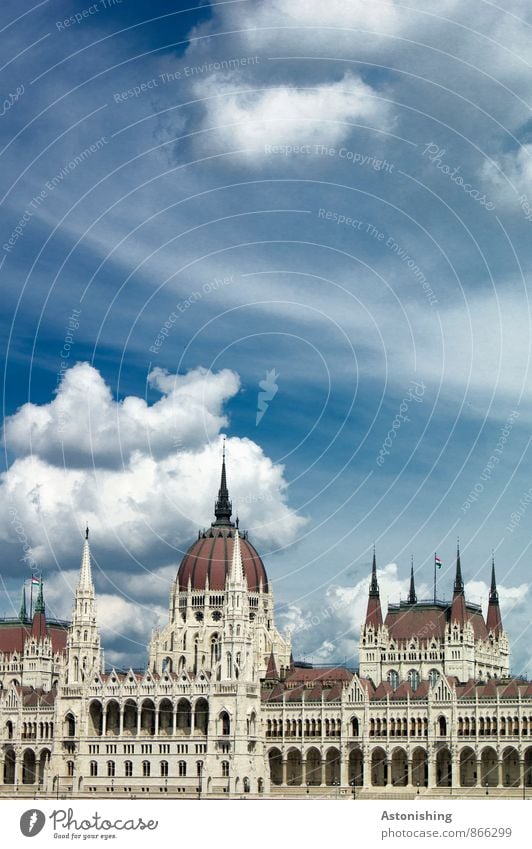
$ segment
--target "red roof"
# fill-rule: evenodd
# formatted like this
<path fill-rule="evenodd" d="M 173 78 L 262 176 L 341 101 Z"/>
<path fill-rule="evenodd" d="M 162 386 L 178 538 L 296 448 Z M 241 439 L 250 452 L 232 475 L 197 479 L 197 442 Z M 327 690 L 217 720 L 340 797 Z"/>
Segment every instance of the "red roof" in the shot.
<path fill-rule="evenodd" d="M 15 652 L 22 654 L 25 641 L 32 636 L 32 623 L 21 623 L 13 620 L 6 622 L 0 622 L 0 651 L 9 654 Z M 42 622 L 41 615 L 44 620 L 43 614 L 36 614 L 35 618 L 40 620 L 34 625 L 33 632 L 37 628 L 34 636 L 46 635 L 52 639 L 52 649 L 54 653 L 65 651 L 67 639 L 67 625 L 51 622 Z"/>
<path fill-rule="evenodd" d="M 182 561 L 178 571 L 179 590 L 187 590 L 189 581 L 193 590 L 205 590 L 208 575 L 209 590 L 220 591 L 225 590 L 225 582 L 231 566 L 234 542 L 234 528 L 228 527 L 218 528 L 214 527 L 203 534 L 191 546 Z M 258 593 L 260 581 L 265 592 L 268 588 L 268 580 L 263 562 L 255 549 L 246 536 L 240 534 L 241 554 L 249 591 Z"/>

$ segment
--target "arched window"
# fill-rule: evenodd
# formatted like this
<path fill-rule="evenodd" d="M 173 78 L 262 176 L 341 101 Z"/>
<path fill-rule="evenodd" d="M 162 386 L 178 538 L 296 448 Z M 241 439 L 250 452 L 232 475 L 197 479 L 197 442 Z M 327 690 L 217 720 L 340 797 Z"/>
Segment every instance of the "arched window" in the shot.
<path fill-rule="evenodd" d="M 168 762 L 166 761 L 161 761 L 160 766 L 160 773 L 161 777 L 168 777 Z"/>
<path fill-rule="evenodd" d="M 428 678 L 431 686 L 435 687 L 440 678 L 440 673 L 435 669 L 431 669 L 429 672 Z"/>
<path fill-rule="evenodd" d="M 408 673 L 408 680 L 411 686 L 414 691 L 418 689 L 420 681 L 420 676 L 418 670 L 410 670 Z"/>
<path fill-rule="evenodd" d="M 178 773 L 179 777 L 186 777 L 187 771 L 187 767 L 186 762 L 182 760 L 183 761 L 179 761 L 178 766 Z"/>
<path fill-rule="evenodd" d="M 110 777 L 114 777 L 115 775 L 115 762 L 113 761 L 108 761 L 107 764 L 107 776 Z"/>
<path fill-rule="evenodd" d="M 228 713 L 224 710 L 220 715 L 221 731 L 222 735 L 230 735 L 230 719 Z"/>
<path fill-rule="evenodd" d="M 73 777 L 74 775 L 74 762 L 70 760 L 67 763 L 67 773 L 68 777 Z"/>
<path fill-rule="evenodd" d="M 91 761 L 90 764 L 90 776 L 93 777 L 97 777 L 98 773 L 98 766 L 96 761 Z"/>
<path fill-rule="evenodd" d="M 399 673 L 395 670 L 389 670 L 387 678 L 388 678 L 388 682 L 394 692 L 398 688 L 399 684 Z"/>
<path fill-rule="evenodd" d="M 125 771 L 125 777 L 132 777 L 133 773 L 133 765 L 131 761 L 125 761 L 124 767 Z"/>
<path fill-rule="evenodd" d="M 142 764 L 142 771 L 143 777 L 150 777 L 150 762 L 148 761 L 143 761 Z"/>
<path fill-rule="evenodd" d="M 229 777 L 229 762 L 227 761 L 222 761 L 222 777 Z"/>
<path fill-rule="evenodd" d="M 211 638 L 211 666 L 220 661 L 221 657 L 221 642 L 219 634 L 214 634 Z"/>

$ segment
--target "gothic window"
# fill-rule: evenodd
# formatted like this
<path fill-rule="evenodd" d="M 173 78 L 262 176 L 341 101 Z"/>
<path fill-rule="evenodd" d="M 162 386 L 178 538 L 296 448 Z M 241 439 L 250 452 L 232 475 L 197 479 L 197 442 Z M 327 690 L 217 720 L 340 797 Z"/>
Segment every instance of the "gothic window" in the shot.
<path fill-rule="evenodd" d="M 221 658 L 221 642 L 219 634 L 214 634 L 211 639 L 211 666 L 219 662 Z"/>
<path fill-rule="evenodd" d="M 86 629 L 84 632 L 84 641 L 86 642 L 88 639 L 88 632 Z"/>
<path fill-rule="evenodd" d="M 214 611 L 212 615 L 212 617 L 213 621 L 217 622 L 221 620 L 222 616 L 222 613 L 219 611 Z"/>
<path fill-rule="evenodd" d="M 230 735 L 230 719 L 228 713 L 224 710 L 220 715 L 221 731 L 222 735 Z"/>
<path fill-rule="evenodd" d="M 160 766 L 160 773 L 161 777 L 168 777 L 168 762 L 166 761 L 161 761 Z"/>
<path fill-rule="evenodd" d="M 107 764 L 107 776 L 110 777 L 114 777 L 115 775 L 115 762 L 113 761 L 108 761 Z"/>
<path fill-rule="evenodd" d="M 408 680 L 411 686 L 414 691 L 419 687 L 420 680 L 420 676 L 418 670 L 410 670 L 408 674 Z"/>
<path fill-rule="evenodd" d="M 436 685 L 439 680 L 440 676 L 440 673 L 435 669 L 431 669 L 428 676 L 430 684 L 433 688 Z"/>
<path fill-rule="evenodd" d="M 97 762 L 91 760 L 90 765 L 90 776 L 93 777 L 97 777 L 98 773 L 98 767 Z"/>
<path fill-rule="evenodd" d="M 222 777 L 229 777 L 229 762 L 227 761 L 222 761 Z"/>
<path fill-rule="evenodd" d="M 131 761 L 126 761 L 124 765 L 125 771 L 125 777 L 132 777 L 133 771 L 133 765 Z"/>
<path fill-rule="evenodd" d="M 390 670 L 388 673 L 388 682 L 394 692 L 399 684 L 399 673 L 395 670 Z"/>
<path fill-rule="evenodd" d="M 74 773 L 74 762 L 70 760 L 67 763 L 67 773 L 68 777 L 73 777 Z"/>
<path fill-rule="evenodd" d="M 143 761 L 142 764 L 142 771 L 143 777 L 150 777 L 150 762 L 148 761 Z"/>
<path fill-rule="evenodd" d="M 187 770 L 186 769 L 186 762 L 184 761 L 179 761 L 178 766 L 178 773 L 179 777 L 186 777 Z"/>

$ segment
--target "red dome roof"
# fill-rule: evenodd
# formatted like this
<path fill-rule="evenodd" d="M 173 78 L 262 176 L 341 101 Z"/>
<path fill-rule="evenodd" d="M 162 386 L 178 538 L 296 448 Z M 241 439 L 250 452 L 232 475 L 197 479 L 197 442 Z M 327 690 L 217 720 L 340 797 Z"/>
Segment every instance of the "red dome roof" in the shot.
<path fill-rule="evenodd" d="M 192 590 L 204 590 L 208 579 L 210 590 L 221 591 L 225 589 L 226 576 L 230 574 L 234 543 L 234 534 L 238 525 L 231 522 L 232 508 L 227 487 L 224 444 L 220 486 L 215 506 L 215 519 L 210 529 L 199 534 L 199 538 L 194 542 L 183 559 L 178 571 L 179 589 L 187 591 L 190 580 Z M 267 575 L 261 559 L 245 533 L 240 533 L 240 546 L 244 572 L 249 592 L 258 592 L 260 582 L 264 591 L 268 590 Z"/>
<path fill-rule="evenodd" d="M 230 571 L 232 561 L 234 541 L 234 528 L 219 528 L 214 526 L 203 534 L 192 545 L 183 559 L 178 571 L 179 589 L 186 592 L 190 578 L 192 590 L 205 590 L 207 575 L 210 590 L 221 591 L 225 589 L 226 577 Z M 262 561 L 254 547 L 245 536 L 240 534 L 240 545 L 243 565 L 249 591 L 258 592 L 261 580 L 263 592 L 268 590 L 267 575 Z"/>

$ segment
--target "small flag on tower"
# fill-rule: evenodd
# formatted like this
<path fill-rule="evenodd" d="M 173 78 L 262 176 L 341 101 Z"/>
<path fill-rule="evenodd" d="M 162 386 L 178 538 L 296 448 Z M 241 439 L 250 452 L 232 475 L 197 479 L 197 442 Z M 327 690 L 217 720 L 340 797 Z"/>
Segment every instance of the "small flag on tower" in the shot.
<path fill-rule="evenodd" d="M 440 558 L 436 555 L 435 556 L 435 566 L 439 569 L 443 568 L 442 567 L 442 562 Z"/>
<path fill-rule="evenodd" d="M 38 578 L 34 576 L 32 576 L 31 581 L 31 585 L 34 586 L 40 586 L 41 584 L 41 580 Z"/>

